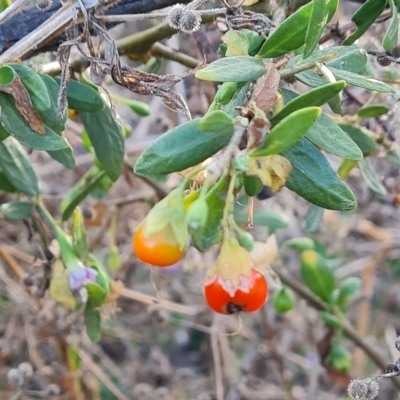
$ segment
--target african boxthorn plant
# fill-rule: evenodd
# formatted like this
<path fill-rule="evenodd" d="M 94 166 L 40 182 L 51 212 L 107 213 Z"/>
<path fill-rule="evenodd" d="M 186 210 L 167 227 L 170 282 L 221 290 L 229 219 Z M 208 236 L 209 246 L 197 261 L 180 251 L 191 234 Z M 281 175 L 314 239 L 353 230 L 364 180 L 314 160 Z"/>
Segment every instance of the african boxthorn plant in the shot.
<path fill-rule="evenodd" d="M 384 92 L 388 103 L 398 99 L 398 81 L 388 85 L 374 76 L 373 57 L 382 66 L 395 65 L 398 34 L 398 3 L 394 0 L 366 0 L 353 15 L 351 27 L 344 32 L 332 28 L 339 0 L 294 1 L 290 4 L 246 0 L 233 5 L 224 0 L 222 9 L 213 0 L 196 0 L 183 4 L 164 1 L 171 8 L 156 13 L 131 15 L 108 15 L 106 2 L 80 3 L 81 21 L 66 13 L 73 25 L 68 30 L 68 39 L 59 46 L 60 69 L 46 75 L 46 67 L 31 68 L 16 59 L 26 59 L 33 51 L 22 42 L 0 54 L 0 191 L 8 194 L 0 212 L 9 223 L 28 221 L 43 239 L 43 249 L 50 253 L 51 272 L 46 286 L 52 299 L 70 311 L 83 313 L 88 336 L 95 342 L 101 338 L 101 309 L 116 298 L 110 271 L 118 269 L 120 264 L 118 248 L 112 239 L 110 245 L 109 270 L 89 249 L 80 205 L 88 196 L 105 197 L 122 174 L 124 166 L 132 169 L 137 176 L 152 180 L 178 173 L 184 179 L 152 208 L 139 224 L 132 238 L 134 255 L 142 262 L 159 267 L 168 267 L 180 262 L 190 247 L 204 253 L 217 248 L 214 262 L 206 271 L 202 282 L 205 302 L 211 310 L 223 314 L 259 311 L 268 299 L 270 286 L 274 287 L 273 301 L 265 306 L 283 314 L 296 307 L 296 294 L 307 298 L 320 312 L 321 320 L 329 329 L 331 337 L 323 362 L 337 371 L 347 372 L 351 365 L 351 355 L 341 342 L 346 335 L 356 341 L 346 319 L 347 305 L 361 286 L 357 277 L 338 279 L 333 272 L 332 262 L 315 239 L 295 238 L 278 245 L 275 230 L 287 227 L 287 221 L 254 209 L 254 199 L 277 192 L 290 190 L 310 204 L 305 219 L 306 233 L 316 232 L 326 209 L 347 212 L 356 210 L 356 197 L 345 180 L 357 169 L 366 184 L 380 199 L 388 193 L 375 172 L 371 159 L 378 154 L 391 162 L 400 163 L 399 145 L 382 134 L 366 128 L 369 121 L 389 115 L 389 106 L 369 102 L 353 115 L 346 115 L 345 101 L 347 88 L 356 87 L 376 95 Z M 155 42 L 178 32 L 191 34 L 216 18 L 223 19 L 226 29 L 220 34 L 219 57 L 213 62 L 202 61 L 185 75 L 158 75 L 158 70 L 146 71 L 154 57 L 149 60 Z M 64 133 L 71 119 L 82 122 L 82 144 L 93 159 L 92 165 L 75 185 L 69 189 L 60 205 L 61 220 L 57 221 L 43 203 L 40 184 L 24 147 L 44 152 L 66 168 L 75 169 L 75 154 Z M 116 102 L 125 104 L 142 117 L 149 115 L 149 107 L 143 103 L 112 94 L 105 83 L 108 75 L 114 83 L 135 93 L 157 96 L 167 107 L 184 115 L 187 121 L 172 128 L 151 143 L 130 166 L 124 147 L 129 130 L 117 113 Z M 119 55 L 121 43 L 114 40 L 106 28 L 108 23 L 163 17 L 165 23 L 132 36 L 129 55 L 148 64 L 139 69 L 130 67 Z M 216 92 L 205 114 L 193 120 L 182 94 L 172 89 L 175 84 L 186 79 L 211 82 Z M 367 52 L 359 40 L 382 15 L 391 20 L 380 44 L 384 50 Z M 294 249 L 300 253 L 300 288 L 289 279 L 282 268 L 272 269 L 271 264 L 281 265 L 287 249 Z M 370 399 L 377 394 L 376 379 L 352 381 L 347 393 L 353 398 Z M 263 241 L 255 240 L 249 230 L 261 220 L 269 229 L 269 238 Z M 82 63 L 68 60 L 73 45 L 82 50 L 89 73 L 83 72 Z M 190 58 L 178 53 L 176 60 L 191 65 Z M 96 46 L 92 34 L 106 47 L 102 53 Z M 247 205 L 247 213 L 237 207 L 238 198 Z M 14 13 L 6 9 L 0 17 L 4 21 Z M 41 2 L 37 8 L 44 10 L 52 5 Z M 267 282 L 266 274 L 281 277 Z M 48 245 L 50 234 L 57 245 Z M 172 57 L 170 51 L 164 49 L 164 56 Z M 69 77 L 70 70 L 75 71 L 74 80 Z M 370 356 L 382 366 L 371 351 Z M 42 44 L 38 37 L 36 47 Z"/>

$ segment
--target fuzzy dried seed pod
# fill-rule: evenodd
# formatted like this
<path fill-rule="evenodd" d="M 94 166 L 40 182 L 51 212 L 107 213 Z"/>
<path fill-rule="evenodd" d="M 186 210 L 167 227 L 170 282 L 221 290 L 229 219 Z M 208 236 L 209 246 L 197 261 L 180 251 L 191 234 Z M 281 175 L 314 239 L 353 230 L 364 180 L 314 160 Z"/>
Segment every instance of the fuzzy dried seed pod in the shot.
<path fill-rule="evenodd" d="M 192 33 L 198 30 L 201 26 L 201 17 L 198 11 L 190 9 L 181 4 L 175 4 L 169 11 L 166 16 L 166 20 L 170 27 L 179 31 L 187 33 Z"/>
<path fill-rule="evenodd" d="M 379 392 L 379 386 L 378 382 L 374 379 L 368 378 L 364 379 L 360 379 L 356 378 L 358 379 L 353 379 L 350 383 L 348 387 L 348 394 L 352 399 L 367 400 L 372 400 L 376 398 Z"/>
<path fill-rule="evenodd" d="M 181 4 L 175 4 L 168 12 L 166 18 L 168 25 L 174 29 L 179 30 L 180 24 L 180 20 L 185 10 L 185 6 Z"/>
<path fill-rule="evenodd" d="M 400 336 L 396 338 L 394 344 L 397 350 L 400 351 Z"/>
<path fill-rule="evenodd" d="M 201 25 L 201 17 L 197 11 L 193 10 L 186 10 L 183 14 L 180 19 L 180 26 L 179 30 L 186 33 L 192 33 L 200 29 Z"/>
<path fill-rule="evenodd" d="M 27 378 L 28 378 L 32 377 L 33 373 L 33 368 L 31 364 L 27 362 L 23 362 L 18 366 L 18 370 L 22 377 Z"/>
<path fill-rule="evenodd" d="M 53 4 L 53 0 L 37 0 L 36 3 L 37 8 L 38 8 L 43 11 L 49 10 L 52 6 Z"/>
<path fill-rule="evenodd" d="M 7 373 L 7 378 L 8 382 L 13 383 L 18 383 L 21 378 L 21 373 L 15 368 L 11 368 Z"/>
<path fill-rule="evenodd" d="M 45 388 L 46 395 L 51 396 L 56 396 L 60 395 L 61 391 L 60 387 L 58 385 L 54 384 L 50 384 Z"/>

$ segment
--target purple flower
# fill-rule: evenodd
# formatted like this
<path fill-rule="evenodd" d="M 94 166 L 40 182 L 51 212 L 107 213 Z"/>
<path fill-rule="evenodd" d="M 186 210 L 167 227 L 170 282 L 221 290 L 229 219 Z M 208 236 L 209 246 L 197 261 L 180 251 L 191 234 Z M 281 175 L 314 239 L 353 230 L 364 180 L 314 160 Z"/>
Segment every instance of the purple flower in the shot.
<path fill-rule="evenodd" d="M 83 287 L 89 282 L 96 283 L 96 278 L 98 273 L 94 269 L 86 267 L 81 265 L 76 269 L 69 271 L 69 286 L 72 291 L 79 291 Z"/>

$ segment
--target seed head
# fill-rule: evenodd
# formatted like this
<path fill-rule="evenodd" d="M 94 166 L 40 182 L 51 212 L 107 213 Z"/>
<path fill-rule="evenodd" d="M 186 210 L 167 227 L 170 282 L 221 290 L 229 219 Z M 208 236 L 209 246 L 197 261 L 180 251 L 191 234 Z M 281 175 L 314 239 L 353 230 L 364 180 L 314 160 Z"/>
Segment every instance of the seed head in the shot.
<path fill-rule="evenodd" d="M 180 24 L 180 20 L 184 12 L 185 8 L 185 6 L 181 4 L 176 4 L 171 8 L 167 14 L 166 19 L 168 25 L 174 29 L 179 30 Z"/>
<path fill-rule="evenodd" d="M 38 8 L 43 11 L 49 10 L 52 6 L 53 4 L 53 0 L 37 0 L 36 3 L 37 8 Z"/>
<path fill-rule="evenodd" d="M 21 379 L 21 375 L 19 371 L 15 368 L 13 368 L 9 370 L 7 374 L 7 378 L 8 382 L 12 383 L 16 383 L 17 382 Z"/>
<path fill-rule="evenodd" d="M 25 378 L 30 378 L 33 374 L 33 368 L 31 364 L 27 362 L 23 362 L 18 366 L 18 370 L 21 375 Z"/>
<path fill-rule="evenodd" d="M 372 400 L 376 398 L 379 392 L 379 384 L 375 379 L 367 378 L 365 379 L 353 379 L 350 383 L 348 387 L 348 395 L 353 399 L 368 400 Z"/>
<path fill-rule="evenodd" d="M 56 396 L 60 395 L 61 391 L 60 387 L 58 385 L 54 384 L 50 384 L 46 387 L 45 391 L 48 396 Z"/>
<path fill-rule="evenodd" d="M 175 4 L 169 11 L 166 16 L 166 20 L 170 27 L 179 31 L 187 33 L 192 33 L 196 31 L 200 28 L 201 24 L 201 17 L 198 11 L 190 9 L 181 4 Z"/>
<path fill-rule="evenodd" d="M 201 25 L 201 18 L 199 14 L 194 10 L 186 10 L 183 14 L 180 19 L 180 26 L 179 30 L 186 33 L 192 33 L 200 29 Z"/>

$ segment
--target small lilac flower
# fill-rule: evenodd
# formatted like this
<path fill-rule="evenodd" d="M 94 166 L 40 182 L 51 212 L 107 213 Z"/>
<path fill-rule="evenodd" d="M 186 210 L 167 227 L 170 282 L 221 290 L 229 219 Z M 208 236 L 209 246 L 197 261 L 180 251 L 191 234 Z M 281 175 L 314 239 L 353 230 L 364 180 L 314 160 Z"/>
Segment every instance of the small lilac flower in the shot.
<path fill-rule="evenodd" d="M 69 270 L 69 286 L 72 291 L 78 291 L 88 283 L 95 283 L 98 272 L 91 268 L 85 267 L 81 264 L 77 269 Z"/>

